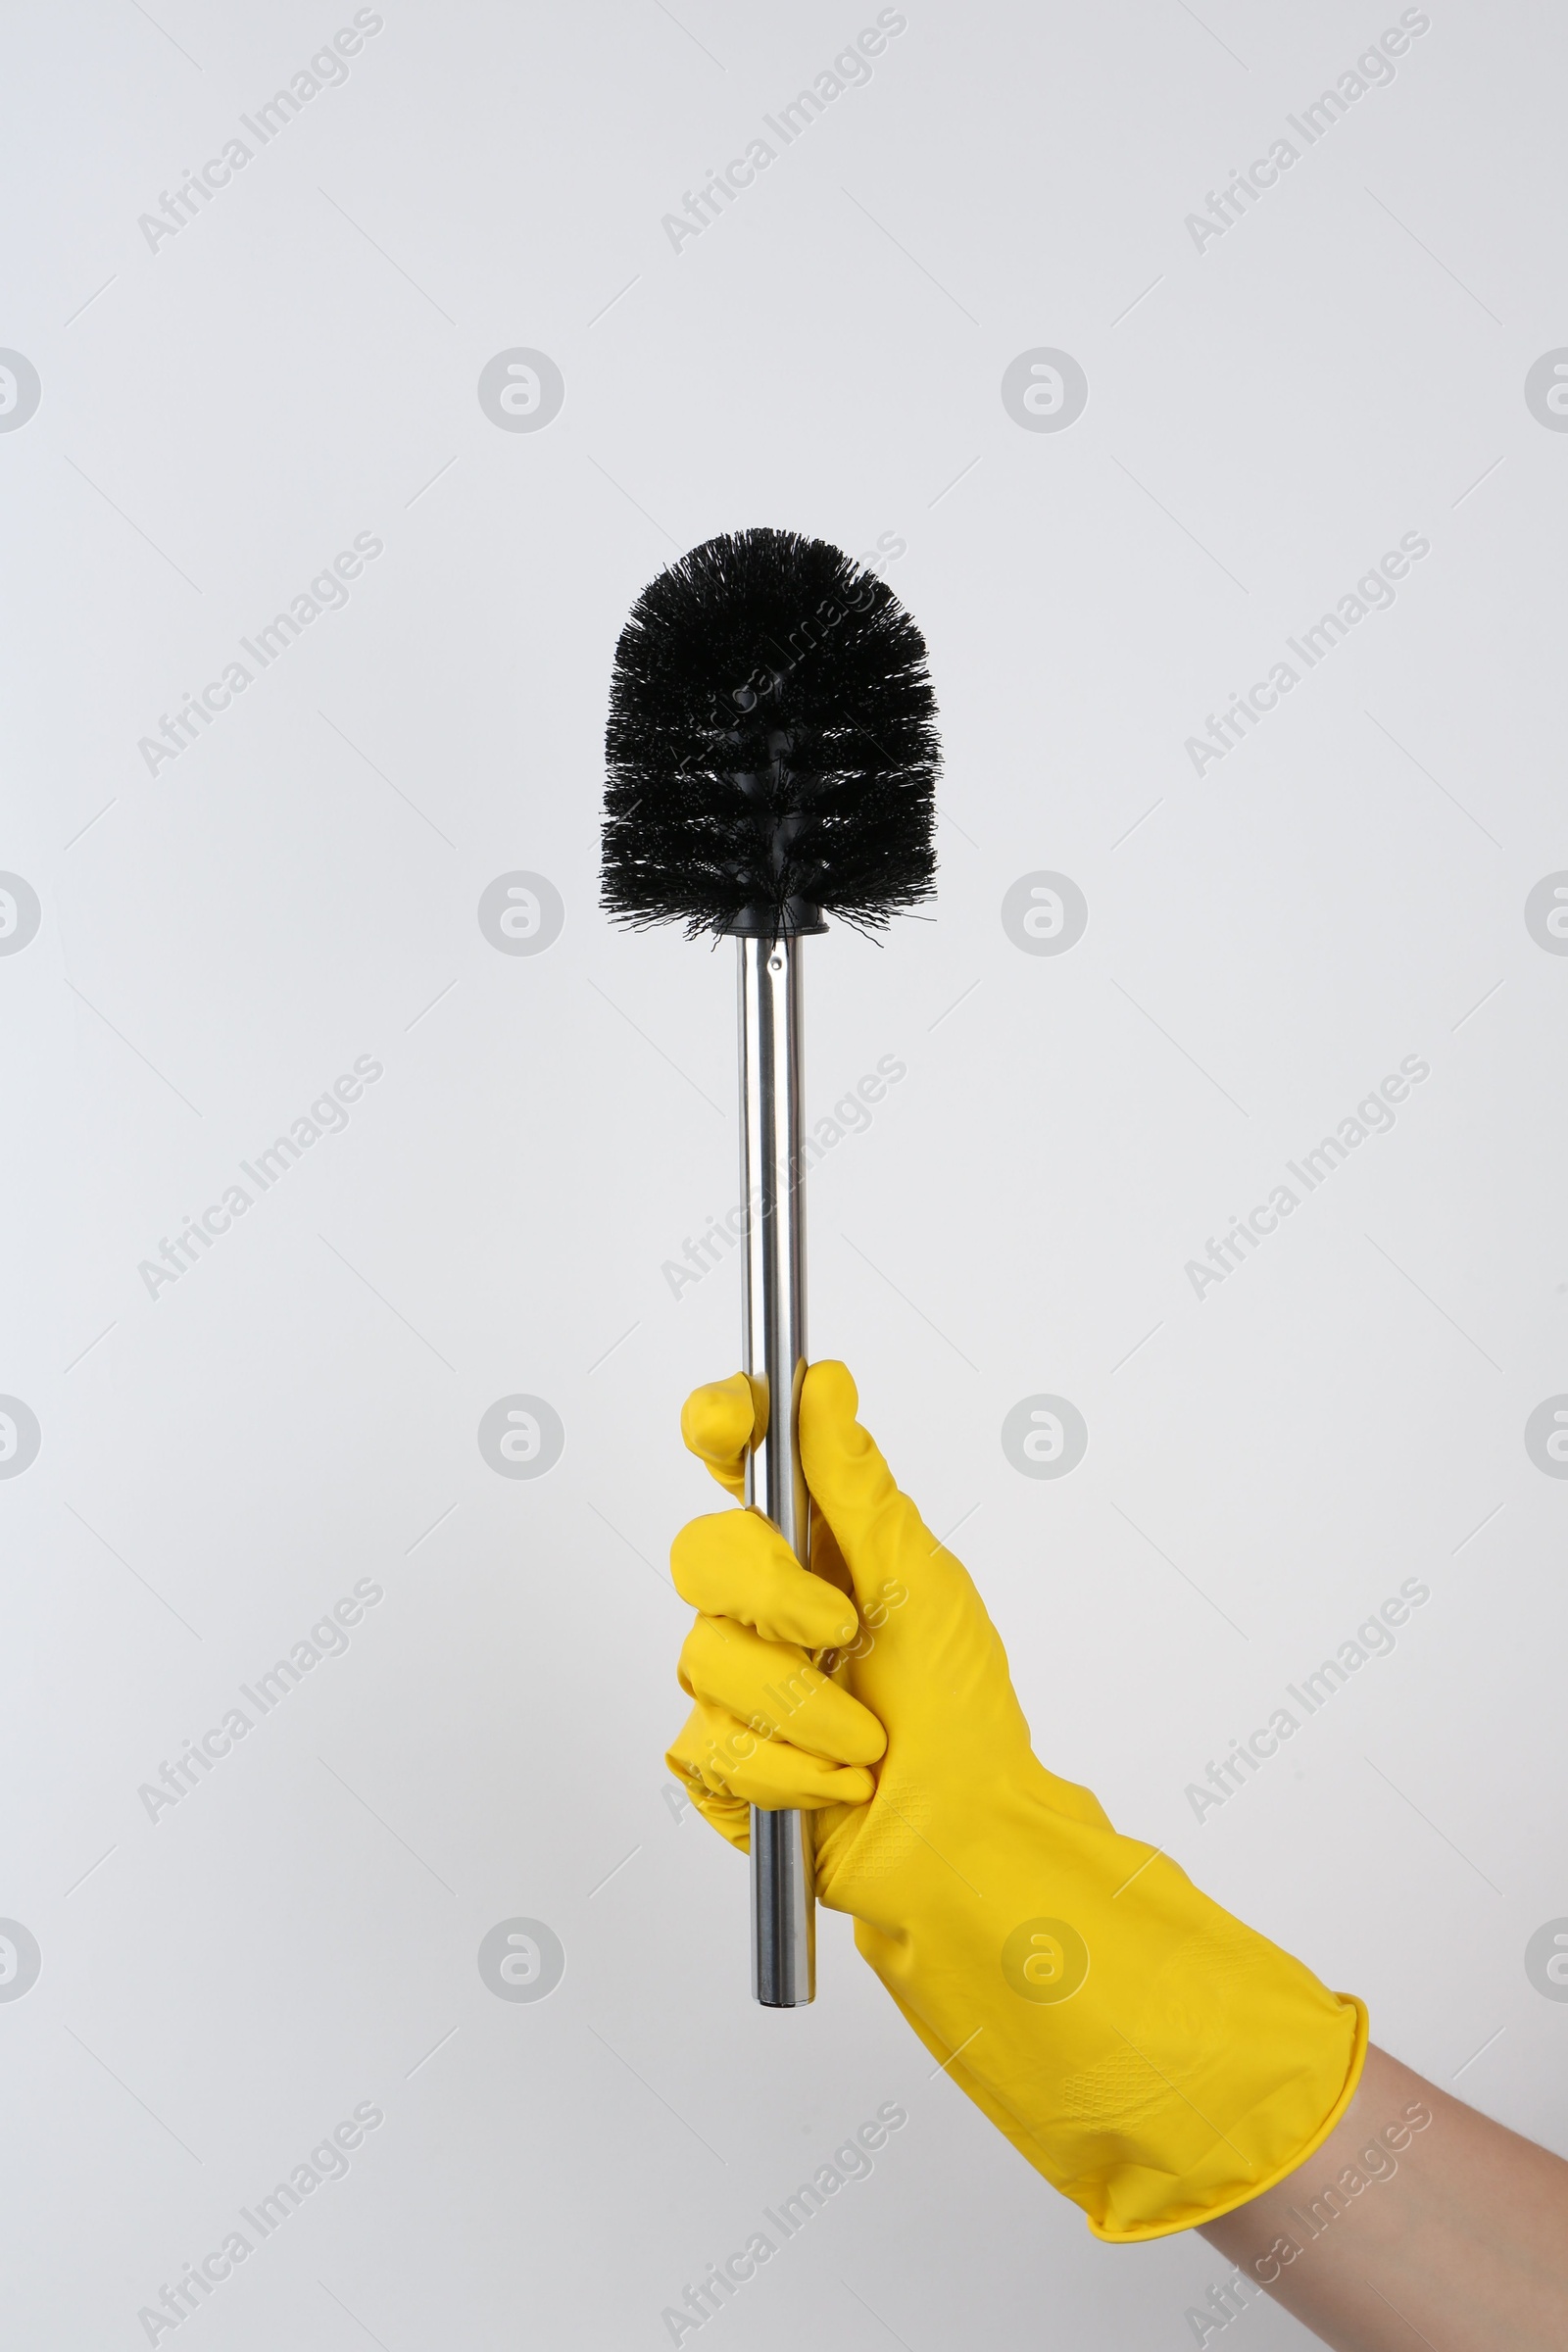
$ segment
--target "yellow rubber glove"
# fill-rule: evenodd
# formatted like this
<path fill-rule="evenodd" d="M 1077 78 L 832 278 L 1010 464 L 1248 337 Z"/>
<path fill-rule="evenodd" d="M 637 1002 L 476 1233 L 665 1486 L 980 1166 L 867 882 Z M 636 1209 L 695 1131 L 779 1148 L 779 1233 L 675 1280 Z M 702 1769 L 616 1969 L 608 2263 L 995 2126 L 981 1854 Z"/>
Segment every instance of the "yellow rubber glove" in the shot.
<path fill-rule="evenodd" d="M 999 1637 L 965 1569 L 928 1531 L 857 1418 L 858 1393 L 844 1365 L 823 1361 L 807 1372 L 800 1414 L 801 1450 L 816 1516 L 811 1576 L 759 1512 L 729 1510 L 689 1523 L 672 1545 L 673 1580 L 699 1614 L 681 1654 L 680 1683 L 697 1705 L 666 1758 L 706 1817 L 739 1848 L 748 1845 L 748 1803 L 813 1810 L 818 1898 L 856 1918 L 856 1943 L 929 2051 L 1030 2163 L 1112 2242 L 1152 2238 L 1216 2218 L 1291 2172 L 1326 2137 L 1351 2099 L 1366 2050 L 1366 2011 L 1205 1897 L 1168 1856 L 1114 1830 L 1095 1797 L 1037 1762 Z M 681 1416 L 685 1442 L 737 1499 L 754 1429 L 751 1387 L 742 1375 L 695 1392 Z"/>

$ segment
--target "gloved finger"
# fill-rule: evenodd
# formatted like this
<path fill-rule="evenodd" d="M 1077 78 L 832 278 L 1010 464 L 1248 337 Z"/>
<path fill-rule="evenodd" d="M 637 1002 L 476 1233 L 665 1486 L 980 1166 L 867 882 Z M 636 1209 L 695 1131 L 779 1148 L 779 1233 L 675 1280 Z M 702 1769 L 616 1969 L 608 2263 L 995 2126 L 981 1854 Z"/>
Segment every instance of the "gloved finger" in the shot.
<path fill-rule="evenodd" d="M 673 1747 L 665 1754 L 665 1763 L 691 1806 L 729 1842 L 744 1854 L 750 1851 L 750 1806 L 744 1800 L 710 1790 L 700 1777 L 690 1772 L 677 1749 Z"/>
<path fill-rule="evenodd" d="M 924 1526 L 912 1501 L 903 1494 L 874 1441 L 857 1419 L 858 1399 L 855 1382 L 844 1363 L 828 1359 L 808 1367 L 803 1386 L 800 1418 L 801 1456 L 812 1497 L 829 1523 L 851 1574 L 858 1606 L 874 1624 L 880 1608 L 908 1594 L 886 1590 L 895 1569 L 898 1584 L 940 1554 L 950 1569 L 956 1564 Z"/>
<path fill-rule="evenodd" d="M 728 1708 L 699 1701 L 667 1753 L 666 1762 L 695 1793 L 698 1785 L 712 1797 L 737 1799 L 771 1809 L 816 1809 L 835 1804 L 857 1805 L 869 1801 L 876 1784 L 870 1771 L 861 1766 L 836 1765 L 779 1740 L 762 1739 Z"/>
<path fill-rule="evenodd" d="M 855 1640 L 858 1625 L 853 1604 L 841 1591 L 803 1570 L 777 1530 L 760 1513 L 725 1511 L 693 1520 L 678 1532 L 671 1548 L 671 1575 L 680 1595 L 705 1615 L 730 1618 L 752 1627 L 767 1641 L 797 1642 L 808 1650 L 839 1646 Z"/>
<path fill-rule="evenodd" d="M 865 1765 L 877 1761 L 886 1750 L 886 1734 L 874 1713 L 813 1666 L 797 1645 L 766 1641 L 742 1624 L 699 1615 L 679 1655 L 678 1679 L 689 1697 L 724 1707 L 768 1739 L 786 1738 L 791 1744 L 833 1763 Z"/>
<path fill-rule="evenodd" d="M 753 1392 L 745 1373 L 737 1373 L 722 1381 L 700 1387 L 689 1396 L 680 1413 L 683 1442 L 735 1499 L 744 1500 L 746 1460 L 752 1446 L 756 1417 Z"/>

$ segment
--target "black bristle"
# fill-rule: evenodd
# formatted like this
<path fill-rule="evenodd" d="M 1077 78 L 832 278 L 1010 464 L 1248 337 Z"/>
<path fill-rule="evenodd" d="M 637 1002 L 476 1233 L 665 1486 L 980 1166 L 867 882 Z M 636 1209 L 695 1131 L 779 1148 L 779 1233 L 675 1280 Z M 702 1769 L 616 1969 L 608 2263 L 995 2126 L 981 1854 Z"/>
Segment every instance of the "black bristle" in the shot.
<path fill-rule="evenodd" d="M 640 596 L 617 645 L 608 730 L 602 902 L 613 919 L 636 926 L 682 921 L 688 934 L 760 929 L 774 936 L 812 926 L 818 909 L 870 928 L 932 896 L 934 787 L 940 758 L 922 635 L 884 581 L 827 542 L 761 527 L 704 542 L 661 573 Z"/>

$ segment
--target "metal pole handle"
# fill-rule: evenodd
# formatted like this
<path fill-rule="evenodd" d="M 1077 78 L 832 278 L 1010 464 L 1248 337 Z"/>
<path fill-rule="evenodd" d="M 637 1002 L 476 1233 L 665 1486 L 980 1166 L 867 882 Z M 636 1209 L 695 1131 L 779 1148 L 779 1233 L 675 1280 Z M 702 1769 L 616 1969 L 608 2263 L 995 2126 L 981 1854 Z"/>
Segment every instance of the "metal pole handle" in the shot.
<path fill-rule="evenodd" d="M 746 1498 L 773 1520 L 803 1565 L 808 1565 L 808 1500 L 798 1448 L 798 1411 L 806 1355 L 802 939 L 743 936 L 738 940 L 742 1174 L 747 1218 L 744 1259 L 744 1358 L 762 1433 L 747 1464 Z M 767 1811 L 751 1809 L 752 1988 L 756 2001 L 780 2009 L 808 2005 L 814 1997 L 815 1928 L 810 1822 L 800 1810 Z"/>

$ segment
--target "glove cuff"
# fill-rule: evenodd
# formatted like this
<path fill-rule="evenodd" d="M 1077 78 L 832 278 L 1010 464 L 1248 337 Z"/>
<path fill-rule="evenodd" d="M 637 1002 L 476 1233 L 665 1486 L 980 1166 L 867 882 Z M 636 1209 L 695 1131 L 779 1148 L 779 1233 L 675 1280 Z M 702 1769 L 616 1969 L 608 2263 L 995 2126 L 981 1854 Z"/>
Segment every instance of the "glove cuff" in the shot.
<path fill-rule="evenodd" d="M 1360 2081 L 1369 2043 L 1369 2017 L 1364 2003 L 1355 1995 L 1340 1993 L 1334 1997 L 1353 2014 L 1353 2040 L 1343 2085 L 1328 2113 L 1289 2155 L 1276 2163 L 1264 2177 L 1241 2189 L 1220 2190 L 1205 2199 L 1195 2180 L 1176 2184 L 1176 2202 L 1168 2213 L 1142 2221 L 1120 2224 L 1098 2221 L 1092 2213 L 1087 2216 L 1092 2233 L 1106 2243 L 1137 2243 L 1201 2227 L 1248 2203 L 1290 2177 L 1321 2147 L 1348 2111 Z M 1265 2129 L 1270 2100 L 1264 2100 L 1255 2112 Z"/>

